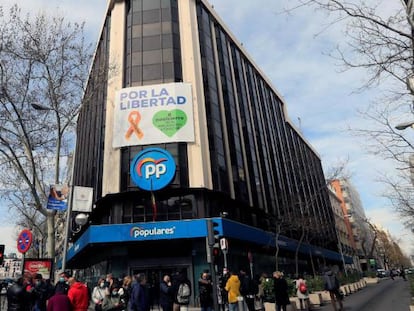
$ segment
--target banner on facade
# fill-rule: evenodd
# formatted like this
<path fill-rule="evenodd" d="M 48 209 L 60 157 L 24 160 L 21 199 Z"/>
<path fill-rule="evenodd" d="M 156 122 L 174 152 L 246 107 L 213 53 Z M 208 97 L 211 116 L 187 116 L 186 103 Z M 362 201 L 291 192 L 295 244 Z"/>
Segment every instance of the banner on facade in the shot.
<path fill-rule="evenodd" d="M 67 206 L 67 200 L 69 192 L 69 188 L 67 185 L 57 184 L 55 185 L 51 185 L 49 189 L 49 193 L 47 205 L 47 209 L 62 211 L 66 210 Z"/>
<path fill-rule="evenodd" d="M 191 84 L 183 83 L 171 83 L 155 85 L 125 88 L 120 90 L 116 93 L 114 113 L 113 142 L 113 147 L 116 148 L 127 146 L 156 144 L 175 142 L 194 142 L 193 100 L 192 99 Z"/>
<path fill-rule="evenodd" d="M 93 188 L 89 187 L 74 186 L 73 191 L 73 200 L 72 211 L 80 212 L 84 212 L 88 213 L 92 211 L 93 195 Z"/>

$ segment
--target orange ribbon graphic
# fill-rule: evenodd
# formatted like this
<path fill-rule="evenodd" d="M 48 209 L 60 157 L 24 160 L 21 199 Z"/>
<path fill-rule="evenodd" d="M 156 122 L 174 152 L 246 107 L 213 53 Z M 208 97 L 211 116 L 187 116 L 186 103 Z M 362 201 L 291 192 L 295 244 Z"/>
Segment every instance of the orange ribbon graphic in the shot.
<path fill-rule="evenodd" d="M 129 139 L 134 132 L 138 138 L 138 139 L 142 139 L 144 135 L 143 131 L 138 127 L 138 125 L 141 119 L 141 116 L 139 112 L 137 111 L 131 111 L 128 116 L 128 121 L 130 125 L 125 135 L 125 139 Z"/>

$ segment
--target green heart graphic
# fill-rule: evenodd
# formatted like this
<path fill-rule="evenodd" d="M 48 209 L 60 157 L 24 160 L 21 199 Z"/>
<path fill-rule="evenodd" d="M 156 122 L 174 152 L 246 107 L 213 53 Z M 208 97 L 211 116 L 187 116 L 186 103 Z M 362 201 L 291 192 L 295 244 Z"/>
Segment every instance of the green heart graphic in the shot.
<path fill-rule="evenodd" d="M 187 122 L 187 116 L 185 112 L 181 110 L 177 109 L 171 110 L 161 110 L 154 114 L 152 121 L 153 125 L 169 137 L 171 137 L 177 133 Z"/>

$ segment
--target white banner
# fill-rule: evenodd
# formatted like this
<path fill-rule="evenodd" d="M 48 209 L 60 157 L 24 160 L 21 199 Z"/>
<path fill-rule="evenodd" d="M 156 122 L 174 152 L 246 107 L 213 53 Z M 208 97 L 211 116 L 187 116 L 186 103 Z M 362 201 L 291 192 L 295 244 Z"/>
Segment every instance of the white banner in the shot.
<path fill-rule="evenodd" d="M 193 100 L 192 99 L 191 84 L 181 83 L 164 84 L 125 88 L 120 90 L 116 93 L 114 115 L 113 142 L 113 147 L 117 148 L 125 146 L 145 145 L 174 142 L 194 142 Z"/>
<path fill-rule="evenodd" d="M 81 212 L 86 212 L 88 213 L 92 211 L 93 195 L 93 188 L 88 187 L 74 186 L 73 191 L 73 198 L 72 211 Z"/>

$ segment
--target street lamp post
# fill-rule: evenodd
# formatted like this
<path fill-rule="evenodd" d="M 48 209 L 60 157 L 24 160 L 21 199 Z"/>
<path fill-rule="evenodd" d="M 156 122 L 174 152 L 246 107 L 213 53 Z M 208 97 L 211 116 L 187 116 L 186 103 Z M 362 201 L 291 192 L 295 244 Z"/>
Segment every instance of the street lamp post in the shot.
<path fill-rule="evenodd" d="M 69 195 L 66 214 L 65 228 L 64 237 L 64 241 L 62 259 L 62 270 L 64 271 L 66 268 L 67 254 L 68 246 L 68 242 L 71 231 L 71 219 L 73 200 L 73 180 L 74 162 L 73 158 L 71 169 L 69 187 Z M 55 178 L 55 182 L 58 183 L 59 181 L 59 168 L 60 164 L 59 160 L 60 154 L 60 137 L 58 137 L 57 155 L 55 173 L 56 174 Z M 32 103 L 31 105 L 33 109 L 43 111 L 52 111 L 55 109 L 36 103 Z M 53 247 L 55 247 L 55 243 L 52 243 Z M 57 211 L 52 211 L 55 212 Z"/>
<path fill-rule="evenodd" d="M 398 130 L 404 130 L 409 127 L 414 128 L 414 121 L 407 121 L 409 122 L 404 122 L 397 125 L 394 127 Z"/>

